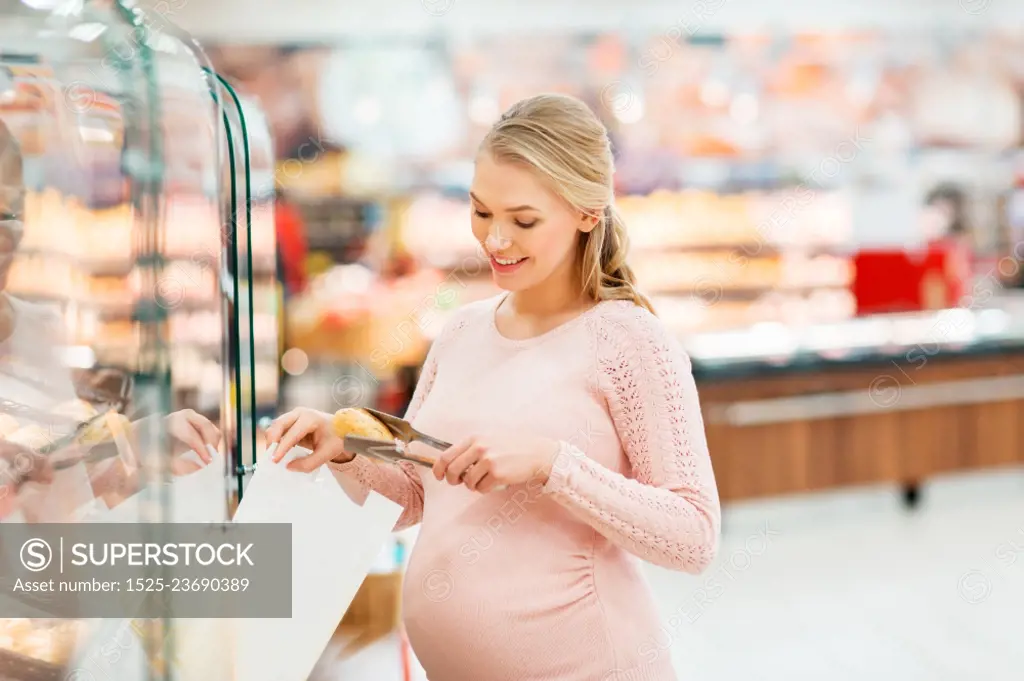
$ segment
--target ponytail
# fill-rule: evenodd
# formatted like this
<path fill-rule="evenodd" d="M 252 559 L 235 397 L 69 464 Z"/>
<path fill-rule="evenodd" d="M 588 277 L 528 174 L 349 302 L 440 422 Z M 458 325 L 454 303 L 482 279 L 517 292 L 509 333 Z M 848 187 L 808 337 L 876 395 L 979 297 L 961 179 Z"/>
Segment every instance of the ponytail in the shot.
<path fill-rule="evenodd" d="M 610 203 L 604 210 L 597 226 L 590 232 L 583 235 L 580 241 L 580 258 L 584 291 L 595 300 L 627 300 L 655 314 L 654 308 L 649 299 L 637 290 L 635 276 L 627 261 L 629 242 L 626 227 L 616 208 Z"/>

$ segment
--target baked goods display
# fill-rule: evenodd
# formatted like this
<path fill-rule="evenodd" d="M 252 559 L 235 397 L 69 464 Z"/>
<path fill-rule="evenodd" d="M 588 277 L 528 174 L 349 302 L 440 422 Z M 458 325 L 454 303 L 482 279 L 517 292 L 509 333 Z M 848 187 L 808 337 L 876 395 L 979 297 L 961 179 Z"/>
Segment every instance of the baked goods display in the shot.
<path fill-rule="evenodd" d="M 276 377 L 280 312 L 275 281 L 276 249 L 271 200 L 246 203 L 253 213 L 252 244 L 239 245 L 241 261 L 254 263 L 253 281 L 232 275 L 223 261 L 226 245 L 251 234 L 242 224 L 236 234 L 225 234 L 227 192 L 235 187 L 223 174 L 230 166 L 221 151 L 225 132 L 198 67 L 154 73 L 128 83 L 102 78 L 101 51 L 52 49 L 46 9 L 37 7 L 38 23 L 24 14 L 16 56 L 4 47 L 0 114 L 5 124 L 19 117 L 18 145 L 5 145 L 24 177 L 25 191 L 11 182 L 3 207 L 12 234 L 4 292 L 25 304 L 13 306 L 19 331 L 4 348 L 17 371 L 4 371 L 8 389 L 0 418 L 0 438 L 30 449 L 45 450 L 55 470 L 51 482 L 38 480 L 1 490 L 3 522 L 22 523 L 89 521 L 86 497 L 95 512 L 142 491 L 152 480 L 114 466 L 131 423 L 123 413 L 106 413 L 93 423 L 102 407 L 80 399 L 52 407 L 53 395 L 71 396 L 83 386 L 67 380 L 77 369 L 116 368 L 129 376 L 120 402 L 116 382 L 95 382 L 79 394 L 121 408 L 130 394 L 131 377 L 150 377 L 172 392 L 172 409 L 227 410 L 231 399 L 245 399 L 226 387 L 226 297 L 241 316 L 251 309 L 241 295 L 253 295 L 259 318 L 252 333 L 240 329 L 241 343 L 257 345 L 259 389 L 275 388 L 263 405 L 276 402 Z M 0 677 L 7 681 L 70 678 L 90 672 L 66 669 L 84 633 L 75 621 L 0 618 Z M 172 109 L 185 101 L 189 111 L 160 108 L 156 133 L 166 141 L 157 160 L 125 145 L 125 127 L 148 112 L 126 112 L 125 103 L 144 91 Z M 168 392 L 144 387 L 130 401 L 143 413 L 166 409 L 166 401 L 148 399 Z M 246 116 L 248 147 L 257 147 L 259 121 Z M 144 660 L 154 638 L 146 631 L 135 640 Z M 64 447 L 64 437 L 85 421 L 77 446 Z M 103 30 L 105 22 L 78 20 L 68 25 Z M 68 93 L 60 82 L 67 77 L 91 80 L 96 88 L 78 79 Z M 37 61 L 54 62 L 58 71 L 43 75 Z M 21 361 L 37 346 L 43 361 Z M 133 676 L 130 662 L 111 673 Z M 5 467 L 20 467 L 21 456 L 9 456 Z M 173 671 L 161 662 L 154 674 L 163 677 Z M 171 347 L 169 360 L 151 347 Z M 161 517 L 143 508 L 139 520 Z M 196 378 L 191 385 L 181 386 L 180 376 Z M 274 380 L 264 381 L 268 363 Z M 153 505 L 167 503 L 160 494 Z M 127 60 L 137 68 L 137 55 Z"/>
<path fill-rule="evenodd" d="M 35 450 L 43 449 L 73 431 L 73 427 L 63 428 L 47 427 L 33 423 L 21 425 L 11 415 L 4 415 L 3 424 L 10 432 L 3 436 L 3 440 Z M 131 427 L 131 420 L 125 415 L 111 412 L 104 418 L 92 423 L 79 434 L 78 442 L 84 445 L 90 446 L 113 440 L 116 437 L 127 433 Z M 69 418 L 77 422 L 85 422 L 97 415 L 96 410 L 89 405 L 78 407 L 73 408 L 67 407 L 51 412 L 55 415 Z"/>
<path fill-rule="evenodd" d="M 7 441 L 31 449 L 36 450 L 41 449 L 53 443 L 60 435 L 52 430 L 48 429 L 36 424 L 30 424 L 20 428 L 6 438 Z"/>
<path fill-rule="evenodd" d="M 63 667 L 69 663 L 78 639 L 88 630 L 85 622 L 74 620 L 20 619 L 0 619 L 0 651 L 7 651 L 53 665 Z"/>
<path fill-rule="evenodd" d="M 443 325 L 449 312 L 469 302 L 497 293 L 489 278 L 471 277 L 466 274 L 426 268 L 390 280 L 362 265 L 338 265 L 312 280 L 304 294 L 291 300 L 287 309 L 287 334 L 291 347 L 302 351 L 311 359 L 337 360 L 358 363 L 374 376 L 385 377 L 396 367 L 410 365 L 420 361 L 430 342 Z"/>
<path fill-rule="evenodd" d="M 467 201 L 425 193 L 409 201 L 402 212 L 401 245 L 427 266 L 440 268 L 485 271 L 488 265 L 481 255 L 481 248 L 470 230 L 471 207 Z"/>
<path fill-rule="evenodd" d="M 147 305 L 154 292 L 145 290 L 134 251 L 138 221 L 127 202 L 104 208 L 89 207 L 82 199 L 49 188 L 26 193 L 23 237 L 9 271 L 7 291 L 24 300 L 61 307 L 68 344 L 89 348 L 98 363 L 132 369 L 138 364 L 141 339 L 138 322 L 133 321 L 136 308 Z M 220 258 L 223 245 L 222 217 L 215 203 L 202 196 L 167 195 L 162 218 L 163 271 L 155 286 L 162 305 L 169 313 L 175 368 L 173 374 L 177 391 L 198 391 L 202 404 L 218 403 L 222 392 L 224 323 L 221 312 Z M 268 380 L 257 384 L 261 406 L 276 403 L 281 312 L 274 273 L 276 242 L 270 204 L 253 205 L 252 254 L 254 272 L 251 290 L 254 304 L 253 335 L 257 350 L 257 373 Z M 211 374 L 219 374 L 221 378 L 208 379 Z"/>
<path fill-rule="evenodd" d="M 464 196 L 482 134 L 519 97 L 542 91 L 565 92 L 583 98 L 608 127 L 615 156 L 616 203 L 627 224 L 632 248 L 631 261 L 642 289 L 660 300 L 659 313 L 683 315 L 672 324 L 696 333 L 766 321 L 813 324 L 853 316 L 850 252 L 870 244 L 870 231 L 915 237 L 914 216 L 900 207 L 912 201 L 904 175 L 922 168 L 924 147 L 956 145 L 977 150 L 1009 149 L 1021 142 L 1021 106 L 1012 96 L 1016 39 L 961 35 L 937 52 L 934 40 L 902 41 L 882 32 L 813 34 L 780 41 L 765 34 L 729 35 L 715 41 L 670 41 L 641 33 L 591 40 L 572 33 L 511 44 L 472 39 L 451 48 L 456 79 L 465 79 L 467 126 L 451 152 L 410 183 L 405 175 L 390 188 L 401 195 L 407 186 L 431 188 L 405 198 L 399 250 L 444 276 L 472 259 L 479 249 L 469 229 L 470 208 Z M 996 108 L 993 126 L 939 104 L 962 100 L 966 92 L 985 93 Z M 1002 162 L 986 161 L 982 172 L 965 172 L 962 182 L 973 187 L 979 174 L 1006 177 Z M 885 200 L 894 206 L 872 218 L 861 208 Z M 987 216 L 971 225 L 974 232 L 991 231 L 998 221 Z M 952 173 L 951 157 L 920 177 Z"/>
<path fill-rule="evenodd" d="M 852 208 L 843 193 L 784 190 L 722 194 L 707 190 L 655 191 L 650 194 L 619 196 L 615 203 L 629 230 L 631 253 L 630 260 L 641 289 L 658 300 L 658 312 L 674 327 L 686 333 L 737 327 L 760 322 L 809 323 L 849 318 L 856 310 L 850 288 L 853 272 L 847 252 L 852 245 Z M 469 228 L 470 208 L 468 202 L 426 194 L 410 201 L 402 216 L 400 245 L 438 276 L 457 281 L 457 305 L 499 293 L 491 281 L 487 264 L 478 262 L 479 248 Z"/>

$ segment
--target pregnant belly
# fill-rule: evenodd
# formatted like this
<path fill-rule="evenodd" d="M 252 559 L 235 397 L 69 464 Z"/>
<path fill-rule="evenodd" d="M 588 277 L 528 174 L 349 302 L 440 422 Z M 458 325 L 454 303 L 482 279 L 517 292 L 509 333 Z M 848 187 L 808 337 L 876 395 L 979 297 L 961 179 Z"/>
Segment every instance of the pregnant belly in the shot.
<path fill-rule="evenodd" d="M 585 671 L 611 668 L 611 656 L 603 660 L 609 642 L 607 626 L 586 569 L 551 571 L 549 558 L 532 559 L 532 555 L 512 556 L 494 546 L 472 564 L 458 556 L 427 555 L 417 543 L 404 584 L 403 615 L 410 643 L 431 681 L 559 681 L 598 678 L 602 675 Z"/>
<path fill-rule="evenodd" d="M 656 635 L 659 623 L 650 595 L 633 559 L 550 501 L 528 498 L 520 505 L 511 502 L 524 496 L 516 490 L 482 497 L 443 490 L 444 497 L 428 487 L 425 512 L 403 585 L 403 617 L 411 646 L 432 681 L 620 681 L 610 670 L 650 667 L 638 657 L 639 643 Z M 646 674 L 624 678 L 663 681 L 672 675 Z M 668 656 L 657 664 L 667 664 Z"/>
<path fill-rule="evenodd" d="M 537 523 L 532 518 L 485 533 L 486 522 L 469 524 L 424 523 L 412 555 L 403 588 L 403 615 L 409 642 L 431 681 L 618 681 L 612 670 L 647 668 L 641 679 L 671 679 L 671 672 L 660 673 L 661 666 L 669 664 L 667 655 L 653 667 L 638 654 L 642 640 L 653 640 L 659 625 L 650 595 L 634 561 L 591 530 L 565 526 L 550 515 Z"/>

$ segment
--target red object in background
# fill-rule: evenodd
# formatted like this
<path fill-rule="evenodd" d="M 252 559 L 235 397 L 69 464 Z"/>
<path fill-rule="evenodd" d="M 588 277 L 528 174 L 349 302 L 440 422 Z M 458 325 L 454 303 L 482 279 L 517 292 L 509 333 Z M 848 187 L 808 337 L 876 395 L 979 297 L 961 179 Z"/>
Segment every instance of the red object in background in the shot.
<path fill-rule="evenodd" d="M 306 262 L 308 247 L 304 225 L 299 211 L 287 201 L 279 197 L 275 203 L 275 223 L 278 251 L 283 273 L 284 284 L 288 293 L 293 295 L 304 290 L 307 284 L 306 269 Z"/>
<path fill-rule="evenodd" d="M 952 239 L 932 243 L 925 249 L 914 251 L 861 251 L 853 257 L 854 273 L 852 292 L 856 300 L 858 315 L 916 311 L 957 306 L 965 293 L 970 275 L 970 251 L 959 242 Z"/>

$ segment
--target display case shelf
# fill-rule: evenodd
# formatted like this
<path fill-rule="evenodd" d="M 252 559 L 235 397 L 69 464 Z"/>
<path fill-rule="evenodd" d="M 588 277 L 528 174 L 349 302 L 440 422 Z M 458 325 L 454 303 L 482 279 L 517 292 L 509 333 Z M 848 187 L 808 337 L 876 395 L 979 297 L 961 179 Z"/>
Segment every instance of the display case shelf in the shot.
<path fill-rule="evenodd" d="M 7 523 L 129 522 L 140 527 L 137 536 L 144 542 L 166 537 L 158 527 L 196 511 L 195 522 L 224 522 L 230 504 L 229 481 L 238 499 L 244 479 L 232 473 L 255 460 L 255 409 L 272 410 L 277 401 L 279 308 L 275 294 L 276 254 L 272 199 L 246 183 L 273 167 L 269 129 L 252 102 L 240 99 L 203 65 L 210 62 L 192 40 L 163 23 L 158 31 L 144 10 L 121 0 L 86 0 L 76 3 L 4 3 L 0 13 L 0 155 L 0 211 L 4 216 L 2 237 L 12 255 L 3 270 L 0 402 L 26 406 L 41 414 L 65 414 L 70 422 L 27 423 L 26 411 L 0 414 L 6 455 L 19 446 L 53 458 L 117 447 L 115 457 L 77 462 L 75 468 L 57 470 L 51 483 L 4 483 L 0 501 L 0 520 Z M 111 648 L 109 620 L 92 619 L 99 626 L 70 631 L 69 645 L 54 655 L 48 634 L 84 622 L 53 611 L 56 601 L 29 605 L 48 619 L 17 619 L 16 600 L 9 599 L 0 630 L 0 678 L 29 681 L 37 670 L 59 677 L 101 678 L 113 670 L 95 666 Z M 164 681 L 184 677 L 168 663 L 181 640 L 169 635 L 181 622 L 168 610 L 147 613 L 144 626 L 116 633 L 130 637 L 135 650 L 119 661 L 116 676 L 137 681 Z M 216 484 L 181 505 L 170 498 L 186 469 L 181 462 L 196 445 L 171 426 L 182 418 L 197 418 L 188 409 L 207 415 L 212 423 L 203 432 L 224 468 L 206 468 Z M 64 435 L 110 408 L 103 421 L 90 422 L 89 441 L 65 442 Z M 125 378 L 123 394 L 103 395 L 110 374 Z M 75 380 L 81 373 L 97 375 L 94 382 Z"/>

